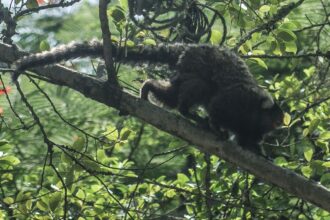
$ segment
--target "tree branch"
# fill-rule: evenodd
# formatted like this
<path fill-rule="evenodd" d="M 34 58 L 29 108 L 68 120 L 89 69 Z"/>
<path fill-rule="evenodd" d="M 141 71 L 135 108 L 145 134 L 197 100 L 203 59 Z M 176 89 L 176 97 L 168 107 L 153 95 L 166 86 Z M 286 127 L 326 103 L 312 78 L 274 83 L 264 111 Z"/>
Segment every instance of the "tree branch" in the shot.
<path fill-rule="evenodd" d="M 128 112 L 129 114 L 142 120 L 158 128 L 182 139 L 196 146 L 201 151 L 218 156 L 246 170 L 269 183 L 273 184 L 281 188 L 287 192 L 312 203 L 321 208 L 330 211 L 330 191 L 321 185 L 284 168 L 278 167 L 265 159 L 241 148 L 231 142 L 222 142 L 218 140 L 218 137 L 206 130 L 198 127 L 180 116 L 170 113 L 147 102 L 122 91 L 118 88 L 96 79 L 59 65 L 55 65 L 50 67 L 38 68 L 30 70 L 41 76 L 49 78 L 57 85 L 66 86 L 79 92 L 91 99 L 122 111 Z M 0 43 L 0 60 L 9 63 L 13 62 L 17 56 L 22 55 L 22 52 L 15 51 L 12 46 Z"/>
<path fill-rule="evenodd" d="M 247 40 L 251 39 L 252 35 L 257 32 L 261 32 L 263 30 L 271 30 L 275 27 L 272 27 L 279 21 L 285 17 L 293 10 L 301 5 L 304 1 L 305 0 L 300 0 L 296 2 L 293 2 L 280 8 L 276 14 L 268 21 L 267 22 L 260 25 L 255 28 L 247 33 L 244 37 L 243 36 L 234 48 L 234 51 L 237 51 L 241 45 L 243 45 Z"/>
<path fill-rule="evenodd" d="M 107 14 L 107 5 L 109 4 L 110 0 L 100 0 L 99 3 L 99 18 L 101 25 L 103 44 L 103 55 L 107 72 L 108 78 L 108 82 L 114 84 L 118 85 L 116 70 L 114 66 L 112 49 L 111 34 L 110 30 L 109 29 L 109 24 Z"/>

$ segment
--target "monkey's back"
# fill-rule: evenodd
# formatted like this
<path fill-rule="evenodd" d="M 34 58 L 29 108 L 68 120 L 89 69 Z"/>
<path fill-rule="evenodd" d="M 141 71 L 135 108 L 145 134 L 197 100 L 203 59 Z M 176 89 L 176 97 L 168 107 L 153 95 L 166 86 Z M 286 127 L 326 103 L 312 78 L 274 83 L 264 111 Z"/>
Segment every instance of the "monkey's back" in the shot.
<path fill-rule="evenodd" d="M 177 65 L 177 68 L 180 73 L 180 78 L 184 80 L 193 78 L 197 78 L 208 81 L 213 84 L 215 84 L 218 89 L 229 89 L 234 86 L 245 85 L 257 86 L 257 83 L 253 77 L 244 61 L 235 53 L 227 48 L 223 47 L 216 47 L 209 45 L 191 45 L 186 48 L 179 58 Z"/>

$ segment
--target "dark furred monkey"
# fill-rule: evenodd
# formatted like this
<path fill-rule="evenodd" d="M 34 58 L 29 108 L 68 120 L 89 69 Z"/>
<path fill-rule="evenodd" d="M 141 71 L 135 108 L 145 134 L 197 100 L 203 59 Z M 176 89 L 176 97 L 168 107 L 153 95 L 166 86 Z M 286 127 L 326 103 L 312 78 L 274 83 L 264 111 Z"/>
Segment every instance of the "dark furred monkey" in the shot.
<path fill-rule="evenodd" d="M 141 98 L 148 99 L 149 92 L 152 92 L 159 101 L 171 108 L 176 108 L 183 115 L 199 122 L 200 118 L 191 111 L 192 107 L 198 105 L 203 106 L 206 110 L 209 116 L 209 123 L 212 128 L 216 130 L 222 128 L 227 129 L 233 132 L 237 135 L 239 144 L 253 151 L 259 151 L 257 144 L 262 139 L 263 135 L 274 129 L 281 124 L 283 117 L 283 113 L 279 107 L 273 100 L 269 93 L 260 87 L 249 71 L 244 61 L 238 57 L 235 53 L 226 48 L 214 47 L 209 45 L 179 44 L 166 45 L 163 44 L 155 46 L 137 46 L 133 48 L 127 48 L 126 53 L 126 57 L 119 57 L 120 60 L 127 61 L 142 61 L 159 62 L 167 64 L 176 70 L 176 74 L 165 84 L 157 80 L 147 80 L 143 85 L 141 89 Z M 73 58 L 87 56 L 102 56 L 102 43 L 93 40 L 92 42 L 74 43 L 54 49 L 50 51 L 25 57 L 19 60 L 15 63 L 17 75 L 28 68 L 56 63 Z M 113 50 L 116 54 L 121 48 L 113 44 Z"/>
<path fill-rule="evenodd" d="M 193 115 L 190 111 L 194 105 L 199 105 L 204 106 L 209 115 L 209 121 L 210 127 L 217 131 L 221 128 L 227 129 L 233 132 L 237 135 L 238 143 L 244 147 L 255 152 L 259 152 L 258 144 L 262 139 L 264 135 L 281 125 L 284 116 L 282 111 L 279 106 L 275 103 L 269 93 L 260 87 L 249 71 L 244 61 L 239 58 L 235 53 L 225 48 L 218 48 L 205 45 L 191 46 L 186 48 L 184 52 L 180 55 L 176 68 L 179 72 L 169 81 L 168 85 L 164 85 L 156 80 L 149 80 L 145 82 L 141 89 L 141 97 L 147 99 L 149 91 L 153 93 L 155 97 L 169 107 L 173 108 L 177 108 L 179 112 L 185 116 L 198 120 L 197 116 Z"/>

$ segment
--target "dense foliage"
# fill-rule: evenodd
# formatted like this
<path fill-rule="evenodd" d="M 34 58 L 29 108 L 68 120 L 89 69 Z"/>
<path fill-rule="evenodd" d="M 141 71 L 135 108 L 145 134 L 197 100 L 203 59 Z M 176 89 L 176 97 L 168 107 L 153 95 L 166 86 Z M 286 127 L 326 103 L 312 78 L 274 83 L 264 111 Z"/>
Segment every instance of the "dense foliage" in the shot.
<path fill-rule="evenodd" d="M 22 76 L 19 80 L 24 96 L 11 84 L 9 74 L 0 74 L 0 219 L 59 219 L 64 217 L 74 219 L 330 219 L 330 213 L 267 183 L 243 170 L 215 156 L 203 153 L 188 144 L 130 116 L 119 116 L 117 111 L 89 99 L 65 87 L 54 86 L 33 76 Z M 330 184 L 330 107 L 330 64 L 329 60 L 330 2 L 321 0 L 298 1 L 296 7 L 286 8 L 292 1 L 262 0 L 230 1 L 144 1 L 119 1 L 111 1 L 108 10 L 112 40 L 131 46 L 139 44 L 151 45 L 161 42 L 185 42 L 221 44 L 230 48 L 236 48 L 245 59 L 257 81 L 271 92 L 286 112 L 285 126 L 267 137 L 263 146 L 263 154 L 273 159 L 274 164 L 294 171 L 329 188 Z M 4 43 L 16 43 L 25 50 L 35 52 L 45 50 L 63 43 L 101 38 L 97 5 L 91 2 L 68 1 L 66 6 L 62 1 L 22 0 L 0 5 L 1 38 Z M 117 63 L 119 81 L 126 91 L 137 95 L 142 82 L 147 78 L 166 78 L 172 74 L 169 68 L 143 64 L 126 65 Z M 92 58 L 65 62 L 68 66 L 94 76 L 100 59 Z M 56 143 L 50 151 L 47 141 Z M 16 28 L 16 32 L 10 32 L 11 28 Z"/>

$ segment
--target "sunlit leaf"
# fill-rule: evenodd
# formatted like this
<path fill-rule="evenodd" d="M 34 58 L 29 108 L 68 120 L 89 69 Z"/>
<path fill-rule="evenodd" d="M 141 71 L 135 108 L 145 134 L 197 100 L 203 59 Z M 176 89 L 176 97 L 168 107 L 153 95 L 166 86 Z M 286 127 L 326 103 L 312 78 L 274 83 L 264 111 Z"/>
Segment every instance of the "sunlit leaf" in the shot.
<path fill-rule="evenodd" d="M 186 175 L 182 173 L 178 173 L 177 176 L 177 181 L 181 183 L 182 184 L 183 184 L 189 181 L 189 179 Z"/>
<path fill-rule="evenodd" d="M 145 39 L 143 43 L 146 45 L 156 45 L 156 41 L 153 39 L 148 38 L 146 39 Z"/>
<path fill-rule="evenodd" d="M 13 202 L 14 204 L 14 199 L 11 197 L 5 197 L 3 200 L 3 202 L 7 204 L 8 205 L 12 204 Z"/>
<path fill-rule="evenodd" d="M 40 200 L 39 200 L 36 205 L 37 205 L 38 208 L 42 211 L 46 211 L 50 208 L 48 206 L 44 201 Z"/>
<path fill-rule="evenodd" d="M 169 198 L 172 198 L 177 194 L 174 189 L 170 189 L 166 191 L 164 195 Z"/>
<path fill-rule="evenodd" d="M 321 133 L 319 137 L 320 139 L 325 140 L 329 140 L 330 138 L 330 131 L 326 131 L 326 132 Z"/>
<path fill-rule="evenodd" d="M 260 12 L 265 13 L 269 11 L 270 10 L 270 6 L 266 5 L 264 5 L 260 7 L 259 10 Z"/>
<path fill-rule="evenodd" d="M 283 122 L 285 126 L 288 126 L 289 125 L 291 121 L 291 117 L 290 114 L 289 114 L 285 112 L 284 115 L 284 117 Z"/>
<path fill-rule="evenodd" d="M 274 164 L 278 165 L 279 166 L 283 166 L 287 164 L 287 162 L 285 158 L 283 157 L 276 157 L 274 160 Z"/>
<path fill-rule="evenodd" d="M 217 45 L 221 42 L 222 34 L 220 31 L 213 29 L 212 28 L 210 42 L 215 45 Z"/>
<path fill-rule="evenodd" d="M 312 173 L 312 169 L 308 166 L 305 166 L 301 168 L 302 174 L 305 176 L 309 178 L 310 177 Z"/>
<path fill-rule="evenodd" d="M 11 155 L 8 155 L 0 157 L 0 164 L 1 162 L 1 161 L 5 161 L 9 162 L 10 165 L 16 165 L 20 163 L 20 160 L 16 157 Z"/>
<path fill-rule="evenodd" d="M 295 42 L 293 41 L 289 41 L 291 42 L 286 42 L 285 45 L 285 51 L 288 52 L 296 53 L 297 51 L 297 46 Z"/>
<path fill-rule="evenodd" d="M 311 161 L 311 160 L 313 156 L 314 150 L 310 147 L 306 147 L 304 150 L 304 156 L 307 161 Z"/>
<path fill-rule="evenodd" d="M 262 59 L 258 58 L 250 58 L 250 60 L 252 60 L 256 61 L 257 64 L 261 67 L 265 69 L 268 69 L 267 65 Z"/>

